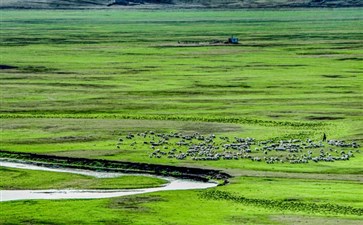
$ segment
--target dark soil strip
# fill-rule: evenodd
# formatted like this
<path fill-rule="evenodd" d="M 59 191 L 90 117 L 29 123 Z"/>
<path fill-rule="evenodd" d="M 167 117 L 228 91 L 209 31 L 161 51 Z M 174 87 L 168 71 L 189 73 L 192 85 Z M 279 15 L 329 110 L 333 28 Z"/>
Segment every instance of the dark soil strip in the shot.
<path fill-rule="evenodd" d="M 0 64 L 0 70 L 13 69 L 19 68 L 15 66 L 13 66 Z"/>
<path fill-rule="evenodd" d="M 30 161 L 29 163 L 42 166 L 53 167 L 68 167 L 73 168 L 115 172 L 132 173 L 139 173 L 159 175 L 167 176 L 190 179 L 201 181 L 208 181 L 211 179 L 223 179 L 225 180 L 231 177 L 230 175 L 221 171 L 208 169 L 185 167 L 163 165 L 131 162 L 97 159 L 77 158 L 71 157 L 55 156 L 42 154 L 28 153 L 15 152 L 0 150 L 0 158 L 9 158 Z"/>
<path fill-rule="evenodd" d="M 322 116 L 309 116 L 307 117 L 306 118 L 306 119 L 311 120 L 340 120 L 345 118 L 343 117 L 338 117 Z"/>

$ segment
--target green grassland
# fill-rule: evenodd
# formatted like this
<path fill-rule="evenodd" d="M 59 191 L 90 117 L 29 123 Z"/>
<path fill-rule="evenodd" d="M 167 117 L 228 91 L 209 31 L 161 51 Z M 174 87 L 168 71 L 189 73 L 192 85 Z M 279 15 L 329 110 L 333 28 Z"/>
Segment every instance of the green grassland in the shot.
<path fill-rule="evenodd" d="M 149 158 L 150 149 L 145 148 L 139 136 L 135 147 L 128 142 L 117 148 L 118 139 L 130 132 L 134 133 L 147 131 L 213 134 L 231 137 L 252 137 L 256 140 L 306 138 L 320 140 L 324 131 L 330 139 L 356 140 L 363 145 L 362 99 L 363 81 L 363 16 L 360 8 L 345 9 L 307 9 L 274 11 L 248 10 L 214 11 L 210 10 L 166 11 L 129 10 L 39 11 L 1 10 L 0 50 L 1 54 L 1 149 L 20 152 L 30 152 L 69 156 L 191 166 L 222 169 L 236 176 L 230 184 L 215 189 L 249 199 L 260 199 L 315 204 L 362 208 L 362 153 L 348 161 L 299 164 L 269 164 L 247 160 L 229 161 L 201 161 Z M 360 224 L 362 215 L 308 211 L 300 208 L 296 211 L 273 208 L 241 202 L 200 197 L 205 191 L 175 191 L 101 200 L 24 201 L 0 203 L 0 224 L 229 224 Z M 240 45 L 204 46 L 179 46 L 178 41 L 205 42 L 215 40 L 226 40 L 232 34 L 240 39 Z M 55 174 L 58 184 L 74 181 L 75 185 L 86 178 L 68 178 Z M 35 171 L 26 174 L 27 179 L 39 177 Z M 38 186 L 50 187 L 48 182 L 39 180 Z M 14 185 L 22 186 L 20 179 L 14 178 Z"/>
<path fill-rule="evenodd" d="M 40 200 L 8 202 L 2 203 L 2 207 L 7 210 L 0 211 L 0 214 L 4 224 L 28 223 L 33 224 L 145 224 L 221 224 L 225 225 L 230 224 L 341 224 L 361 224 L 361 216 L 353 215 L 345 215 L 333 212 L 307 212 L 303 209 L 300 211 L 293 211 L 286 209 L 272 209 L 261 206 L 248 205 L 241 203 L 225 200 L 213 200 L 202 198 L 201 195 L 204 191 L 179 191 L 177 192 L 161 192 L 153 194 L 98 200 L 66 200 L 48 201 Z M 307 186 L 301 186 L 300 190 L 309 190 L 309 185 Z M 294 200 L 286 199 L 287 202 L 298 203 L 298 200 Z M 316 200 L 318 192 L 313 194 L 315 201 Z M 294 197 L 295 192 L 291 192 L 290 196 Z M 296 184 L 292 181 L 292 185 Z"/>
<path fill-rule="evenodd" d="M 70 9 L 101 9 L 118 7 L 117 8 L 123 7 L 127 8 L 148 9 L 193 8 L 230 8 L 259 8 L 302 7 L 333 7 L 331 8 L 362 6 L 362 3 L 358 0 L 331 0 L 327 1 L 311 0 L 235 0 L 141 0 L 125 0 L 123 4 L 129 4 L 129 6 L 109 5 L 111 3 L 116 1 L 108 0 L 64 0 L 60 1 L 52 0 L 41 0 L 43 1 L 29 0 L 24 1 L 18 0 L 2 0 L 0 3 L 0 8 L 13 9 Z"/>
<path fill-rule="evenodd" d="M 340 10 L 320 10 L 317 17 L 314 10 L 287 11 L 279 12 L 271 11 L 189 12 L 99 11 L 95 12 L 53 11 L 2 11 L 2 64 L 20 67 L 18 69 L 2 71 L 2 112 L 14 114 L 26 113 L 35 114 L 110 114 L 140 116 L 184 116 L 198 119 L 218 117 L 274 120 L 315 121 L 321 119 L 333 121 L 360 120 L 362 79 L 359 75 L 362 71 L 362 51 L 361 14 L 359 9 L 344 9 Z M 239 36 L 241 42 L 240 46 L 199 47 L 169 47 L 179 41 L 226 39 L 231 35 Z"/>
<path fill-rule="evenodd" d="M 115 178 L 96 178 L 83 175 L 63 173 L 42 171 L 37 171 L 18 169 L 11 169 L 3 167 L 0 167 L 0 189 L 9 190 L 38 189 L 67 189 L 71 188 L 80 189 L 130 189 L 135 188 L 156 187 L 166 183 L 166 181 L 157 178 L 144 176 L 122 176 Z"/>
<path fill-rule="evenodd" d="M 173 192 L 164 192 L 100 200 L 61 200 L 51 201 L 39 200 L 7 202 L 1 203 L 3 209 L 0 213 L 2 219 L 1 224 L 15 224 L 19 223 L 42 224 L 52 223 L 57 224 L 167 224 L 171 223 L 180 224 L 285 224 L 314 224 L 318 223 L 327 224 L 361 224 L 361 215 L 333 211 L 317 210 L 313 212 L 306 208 L 300 208 L 293 210 L 289 208 L 273 208 L 262 205 L 249 204 L 220 199 L 207 199 L 202 196 L 210 191 L 175 191 Z M 361 183 L 348 181 L 341 182 L 337 181 L 312 180 L 277 178 L 260 178 L 249 177 L 245 178 L 236 178 L 232 180 L 230 185 L 218 188 L 218 190 L 243 196 L 247 199 L 255 199 L 279 201 L 292 206 L 305 203 L 317 206 L 324 204 L 337 208 L 337 206 L 358 209 L 362 210 L 362 197 Z M 88 213 L 93 214 L 91 218 Z"/>

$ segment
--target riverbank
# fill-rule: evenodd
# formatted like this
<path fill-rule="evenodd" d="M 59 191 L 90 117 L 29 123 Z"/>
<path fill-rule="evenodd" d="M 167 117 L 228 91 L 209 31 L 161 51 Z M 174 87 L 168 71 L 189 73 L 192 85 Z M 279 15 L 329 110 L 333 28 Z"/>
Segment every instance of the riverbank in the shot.
<path fill-rule="evenodd" d="M 35 165 L 50 167 L 65 167 L 90 170 L 114 172 L 131 173 L 138 173 L 158 175 L 167 176 L 185 179 L 189 179 L 206 182 L 210 180 L 218 180 L 222 183 L 225 183 L 227 179 L 231 178 L 230 174 L 217 170 L 208 169 L 185 167 L 143 163 L 127 162 L 111 160 L 95 159 L 80 158 L 48 155 L 44 154 L 28 153 L 15 152 L 0 150 L 0 158 L 6 158 L 22 160 Z"/>
<path fill-rule="evenodd" d="M 132 195 L 155 192 L 164 191 L 199 189 L 203 189 L 217 186 L 216 182 L 202 182 L 190 180 L 159 176 L 137 176 L 139 175 L 130 176 L 117 172 L 99 172 L 91 170 L 86 170 L 67 168 L 50 168 L 43 166 L 37 166 L 24 162 L 8 162 L 0 159 L 0 173 L 6 178 L 14 173 L 18 174 L 11 179 L 5 179 L 0 182 L 0 202 L 7 201 L 22 200 L 45 199 L 91 199 L 116 197 Z M 10 190 L 1 190 L 8 185 L 10 185 Z M 50 180 L 51 189 L 43 189 L 48 188 L 47 184 Z M 81 174 L 85 176 L 71 176 L 75 174 Z M 11 183 L 15 185 L 15 190 L 11 187 Z M 42 178 L 37 177 L 40 173 Z M 36 185 L 36 181 L 41 184 Z M 36 177 L 37 180 L 31 180 Z M 93 181 L 89 178 L 95 178 Z"/>

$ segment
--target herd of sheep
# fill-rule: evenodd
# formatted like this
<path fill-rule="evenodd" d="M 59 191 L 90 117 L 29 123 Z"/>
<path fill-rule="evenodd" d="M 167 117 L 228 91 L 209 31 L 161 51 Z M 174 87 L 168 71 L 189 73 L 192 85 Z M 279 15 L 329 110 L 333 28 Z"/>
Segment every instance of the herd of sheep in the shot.
<path fill-rule="evenodd" d="M 291 164 L 325 161 L 330 162 L 344 160 L 348 160 L 354 156 L 354 154 L 360 153 L 359 144 L 355 142 L 348 142 L 340 140 L 314 141 L 310 139 L 304 140 L 297 139 L 287 140 L 270 140 L 258 141 L 253 138 L 246 138 L 221 136 L 217 136 L 213 134 L 207 135 L 203 135 L 196 133 L 189 135 L 178 133 L 159 133 L 151 131 L 133 134 L 129 133 L 124 137 L 120 138 L 116 148 L 128 149 L 129 148 L 145 150 L 149 153 L 149 157 L 158 159 L 163 157 L 180 160 L 190 159 L 196 161 L 238 160 L 243 159 L 248 159 L 255 162 L 264 162 L 269 164 L 278 163 L 293 163 Z"/>

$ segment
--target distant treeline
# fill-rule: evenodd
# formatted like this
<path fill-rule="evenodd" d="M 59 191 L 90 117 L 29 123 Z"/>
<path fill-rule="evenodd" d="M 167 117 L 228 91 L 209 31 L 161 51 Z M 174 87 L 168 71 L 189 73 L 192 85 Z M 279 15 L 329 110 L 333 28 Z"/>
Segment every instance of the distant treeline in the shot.
<path fill-rule="evenodd" d="M 59 9 L 96 8 L 107 8 L 116 5 L 128 5 L 128 6 L 149 4 L 158 5 L 167 5 L 177 7 L 187 7 L 191 8 L 195 7 L 214 8 L 275 8 L 322 7 L 331 7 L 335 8 L 340 7 L 363 7 L 363 0 L 274 0 L 270 1 L 250 0 L 44 0 L 40 1 L 36 0 L 29 0 L 25 1 L 21 0 L 7 0 L 5 1 L 0 1 L 0 8 L 17 8 L 34 9 L 38 8 Z"/>
<path fill-rule="evenodd" d="M 115 2 L 130 3 L 143 3 L 166 4 L 180 4 L 189 5 L 187 4 L 196 5 L 200 5 L 210 7 L 234 7 L 251 8 L 274 7 L 336 7 L 363 6 L 363 1 L 359 0 L 284 0 L 280 1 L 276 0 L 269 1 L 247 0 L 110 0 Z"/>

